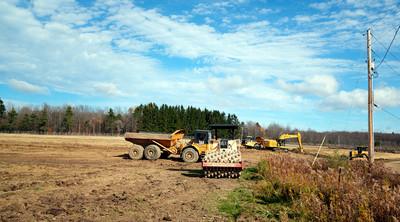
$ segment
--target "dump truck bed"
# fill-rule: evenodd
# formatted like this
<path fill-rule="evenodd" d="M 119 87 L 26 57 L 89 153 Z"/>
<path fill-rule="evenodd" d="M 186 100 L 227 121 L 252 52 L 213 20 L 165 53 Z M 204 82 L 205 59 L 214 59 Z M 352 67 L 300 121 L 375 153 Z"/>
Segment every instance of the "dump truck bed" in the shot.
<path fill-rule="evenodd" d="M 168 140 L 172 137 L 171 136 L 170 134 L 150 133 L 126 133 L 125 135 L 125 139 L 151 139 L 155 140 L 159 139 L 164 140 Z"/>
<path fill-rule="evenodd" d="M 125 140 L 129 141 L 135 144 L 140 145 L 144 147 L 150 144 L 158 143 L 167 148 L 174 146 L 178 140 L 182 139 L 184 135 L 183 130 L 177 130 L 171 134 L 153 133 L 142 133 L 144 132 L 137 133 L 133 133 L 131 132 L 125 133 Z"/>

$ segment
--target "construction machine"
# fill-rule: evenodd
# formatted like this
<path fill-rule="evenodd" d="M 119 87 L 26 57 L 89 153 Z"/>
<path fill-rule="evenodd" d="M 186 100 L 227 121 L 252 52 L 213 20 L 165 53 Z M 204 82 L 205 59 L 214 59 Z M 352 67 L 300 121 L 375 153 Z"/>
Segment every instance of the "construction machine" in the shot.
<path fill-rule="evenodd" d="M 125 140 L 133 143 L 133 146 L 129 148 L 128 154 L 131 159 L 137 160 L 141 159 L 156 160 L 162 157 L 166 157 L 170 155 L 179 155 L 184 162 L 192 162 L 190 163 L 198 162 L 205 155 L 207 151 L 213 150 L 217 150 L 223 140 L 219 139 L 212 139 L 214 138 L 219 138 L 218 129 L 228 129 L 230 134 L 234 135 L 234 131 L 231 125 L 227 124 L 216 124 L 210 125 L 210 129 L 206 130 L 195 130 L 193 139 L 184 139 L 184 130 L 177 130 L 171 134 L 153 133 L 144 132 L 134 133 L 125 133 Z M 240 141 L 238 143 L 233 146 L 240 146 Z"/>
<path fill-rule="evenodd" d="M 364 146 L 360 146 L 356 147 L 353 151 L 352 149 L 349 153 L 349 159 L 351 160 L 355 158 L 366 158 L 368 160 L 369 158 L 367 150 L 368 147 Z"/>
<path fill-rule="evenodd" d="M 254 146 L 255 146 L 257 142 L 254 138 L 253 136 L 246 136 L 242 141 L 242 146 L 244 146 L 246 148 L 254 148 Z"/>
<path fill-rule="evenodd" d="M 303 153 L 303 147 L 301 138 L 301 134 L 299 132 L 296 134 L 282 134 L 276 139 L 265 139 L 262 137 L 258 137 L 256 138 L 256 142 L 257 142 L 254 147 L 258 149 L 270 149 L 275 150 L 275 148 L 283 148 L 285 145 L 287 140 L 292 139 L 297 139 L 298 145 L 299 146 L 298 150 L 302 153 Z"/>
<path fill-rule="evenodd" d="M 171 134 L 149 133 L 145 132 L 137 133 L 125 133 L 125 140 L 133 143 L 133 146 L 129 148 L 128 154 L 130 158 L 136 160 L 144 158 L 150 160 L 156 160 L 163 156 L 166 157 L 172 154 L 175 155 L 179 155 L 184 162 L 197 162 L 206 151 L 212 149 L 213 145 L 211 142 L 211 130 L 196 130 L 193 139 L 184 139 L 184 130 L 177 130 Z"/>
<path fill-rule="evenodd" d="M 205 155 L 202 159 L 202 165 L 204 176 L 208 178 L 239 178 L 243 167 L 240 150 L 240 139 L 235 139 L 235 130 L 239 128 L 237 125 L 227 124 L 214 124 L 209 127 L 214 131 L 214 135 L 213 144 L 216 144 L 215 148 L 210 150 L 206 151 Z M 228 130 L 230 134 L 223 136 L 219 137 L 220 134 L 218 132 L 221 130 Z"/>

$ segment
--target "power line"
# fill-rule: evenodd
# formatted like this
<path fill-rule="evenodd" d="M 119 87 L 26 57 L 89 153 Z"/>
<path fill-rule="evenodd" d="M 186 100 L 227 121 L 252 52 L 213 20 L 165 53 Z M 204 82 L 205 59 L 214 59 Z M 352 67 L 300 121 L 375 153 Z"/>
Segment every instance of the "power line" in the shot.
<path fill-rule="evenodd" d="M 386 46 L 375 37 L 376 36 L 372 34 L 373 37 L 376 41 L 378 43 L 386 50 L 388 50 L 388 48 L 386 48 Z M 390 52 L 388 53 L 396 59 L 400 61 L 400 60 L 396 55 L 389 51 Z"/>
<path fill-rule="evenodd" d="M 376 104 L 374 104 L 374 106 L 380 109 L 393 117 L 399 120 L 400 120 L 400 117 L 394 114 L 387 110 Z"/>
<path fill-rule="evenodd" d="M 386 51 L 383 57 L 383 58 L 380 63 L 376 66 L 375 70 L 378 69 L 381 64 L 382 64 L 386 57 L 395 39 L 400 28 L 400 24 L 397 29 L 393 37 L 391 42 L 390 42 L 389 46 Z"/>
<path fill-rule="evenodd" d="M 400 76 L 400 72 L 393 68 L 387 61 L 383 61 L 394 73 Z M 379 58 L 380 59 L 381 58 L 373 49 L 372 51 L 374 55 L 375 56 Z M 376 70 L 375 71 L 376 73 Z"/>
<path fill-rule="evenodd" d="M 386 62 L 386 61 L 383 62 L 396 74 L 400 76 L 400 72 L 396 71 L 391 65 L 388 65 L 390 64 Z"/>

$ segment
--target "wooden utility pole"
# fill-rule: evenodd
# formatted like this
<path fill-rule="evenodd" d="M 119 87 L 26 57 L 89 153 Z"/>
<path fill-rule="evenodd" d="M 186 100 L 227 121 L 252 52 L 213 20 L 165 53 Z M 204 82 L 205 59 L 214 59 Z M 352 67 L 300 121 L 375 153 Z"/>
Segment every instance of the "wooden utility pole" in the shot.
<path fill-rule="evenodd" d="M 371 46 L 371 31 L 369 28 L 367 31 L 367 44 L 368 64 L 368 129 L 369 137 L 368 152 L 370 164 L 374 162 L 375 155 L 374 150 L 374 143 L 373 122 L 373 110 L 374 106 L 373 93 L 373 68 L 371 52 L 372 51 Z"/>

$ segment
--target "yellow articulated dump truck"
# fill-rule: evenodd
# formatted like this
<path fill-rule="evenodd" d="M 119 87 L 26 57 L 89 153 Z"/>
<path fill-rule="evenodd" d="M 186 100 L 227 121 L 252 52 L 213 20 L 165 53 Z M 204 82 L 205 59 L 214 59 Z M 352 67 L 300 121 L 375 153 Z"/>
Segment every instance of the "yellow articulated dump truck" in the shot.
<path fill-rule="evenodd" d="M 205 155 L 206 151 L 211 150 L 214 146 L 208 141 L 211 141 L 211 131 L 207 130 L 195 130 L 194 139 L 184 139 L 184 130 L 177 130 L 171 134 L 149 133 L 145 132 L 141 133 L 125 133 L 125 140 L 130 142 L 133 144 L 128 153 L 130 158 L 136 160 L 143 159 L 143 157 L 148 160 L 155 160 L 161 157 L 166 157 L 172 154 L 180 156 L 184 162 L 198 162 L 202 155 Z"/>

